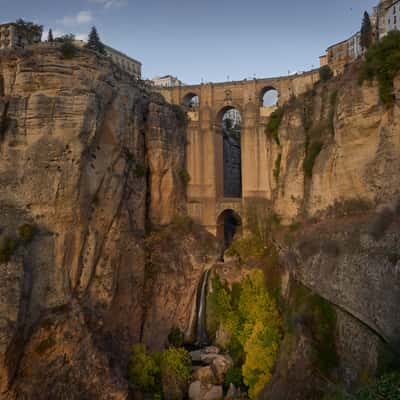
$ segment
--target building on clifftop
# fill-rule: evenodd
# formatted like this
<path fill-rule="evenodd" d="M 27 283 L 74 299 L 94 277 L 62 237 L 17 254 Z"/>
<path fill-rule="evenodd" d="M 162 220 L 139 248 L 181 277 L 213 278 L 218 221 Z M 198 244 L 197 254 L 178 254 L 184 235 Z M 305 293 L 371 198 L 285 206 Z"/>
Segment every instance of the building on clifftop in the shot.
<path fill-rule="evenodd" d="M 0 25 L 0 49 L 4 49 L 23 48 L 23 47 L 41 42 L 43 27 L 30 22 L 26 22 L 22 20 L 18 20 L 17 22 L 7 23 Z"/>

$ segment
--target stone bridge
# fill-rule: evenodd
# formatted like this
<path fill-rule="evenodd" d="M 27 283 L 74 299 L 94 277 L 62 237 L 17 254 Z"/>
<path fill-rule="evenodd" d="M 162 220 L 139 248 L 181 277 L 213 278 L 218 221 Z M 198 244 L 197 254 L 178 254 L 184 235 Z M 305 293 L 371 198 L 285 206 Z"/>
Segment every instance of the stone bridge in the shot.
<path fill-rule="evenodd" d="M 319 78 L 318 70 L 305 73 L 276 78 L 248 80 L 164 88 L 157 89 L 168 102 L 186 107 L 189 119 L 187 153 L 187 169 L 191 178 L 188 187 L 188 206 L 189 214 L 212 233 L 222 236 L 224 220 L 224 212 L 231 209 L 240 225 L 245 217 L 243 211 L 248 199 L 254 198 L 271 200 L 271 182 L 266 172 L 272 165 L 268 152 L 268 139 L 265 133 L 265 128 L 271 113 L 280 105 L 284 104 L 293 96 L 299 95 L 310 89 Z M 223 130 L 223 116 L 226 110 L 236 109 L 241 115 L 239 165 L 241 174 L 240 179 L 240 191 L 234 196 L 228 195 L 224 189 L 224 180 L 229 179 L 229 171 L 225 171 L 227 164 Z M 263 98 L 271 89 L 277 94 L 277 103 L 271 106 L 264 106 Z"/>

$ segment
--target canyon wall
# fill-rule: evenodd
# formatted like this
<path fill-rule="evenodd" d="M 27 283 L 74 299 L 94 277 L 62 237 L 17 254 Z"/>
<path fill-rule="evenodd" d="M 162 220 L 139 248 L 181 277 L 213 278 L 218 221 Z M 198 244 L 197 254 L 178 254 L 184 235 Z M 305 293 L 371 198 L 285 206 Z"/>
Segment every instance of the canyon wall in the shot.
<path fill-rule="evenodd" d="M 185 184 L 180 176 L 185 167 L 185 124 L 176 111 L 159 96 L 150 92 L 139 82 L 126 75 L 108 60 L 89 51 L 81 50 L 71 59 L 64 59 L 59 48 L 43 46 L 35 49 L 2 52 L 0 63 L 0 238 L 14 249 L 0 266 L 0 398 L 63 398 L 68 391 L 68 398 L 126 398 L 128 390 L 124 375 L 131 344 L 152 335 L 151 324 L 147 324 L 143 333 L 146 277 L 145 234 L 147 230 L 171 223 L 177 214 L 185 214 Z M 196 261 L 199 271 L 203 268 L 204 258 Z M 185 301 L 191 304 L 190 294 Z"/>

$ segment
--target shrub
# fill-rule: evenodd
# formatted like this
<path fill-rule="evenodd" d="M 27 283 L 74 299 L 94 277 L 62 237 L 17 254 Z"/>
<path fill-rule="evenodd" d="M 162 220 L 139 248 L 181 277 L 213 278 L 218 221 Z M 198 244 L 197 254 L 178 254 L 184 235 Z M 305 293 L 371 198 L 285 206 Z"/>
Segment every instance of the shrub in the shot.
<path fill-rule="evenodd" d="M 284 114 L 284 110 L 283 107 L 278 107 L 275 111 L 271 113 L 269 120 L 266 126 L 266 130 L 265 131 L 269 139 L 274 139 L 277 144 L 280 145 L 279 134 L 279 128 Z"/>
<path fill-rule="evenodd" d="M 33 225 L 29 224 L 24 224 L 18 227 L 18 236 L 21 241 L 25 243 L 28 243 L 32 241 L 34 237 L 35 233 L 35 228 Z"/>
<path fill-rule="evenodd" d="M 136 177 L 141 178 L 146 176 L 146 168 L 143 166 L 139 164 L 137 164 L 134 171 Z"/>
<path fill-rule="evenodd" d="M 192 361 L 190 355 L 186 349 L 182 348 L 170 348 L 162 352 L 160 361 L 161 373 L 161 378 L 163 397 L 166 400 L 180 400 L 184 398 L 187 390 L 187 386 L 190 382 L 192 377 L 191 370 L 191 363 Z"/>
<path fill-rule="evenodd" d="M 180 347 L 183 345 L 184 341 L 184 333 L 177 327 L 173 327 L 168 335 L 168 340 L 169 344 L 175 347 Z"/>
<path fill-rule="evenodd" d="M 326 82 L 330 80 L 333 76 L 333 72 L 329 66 L 327 64 L 319 69 L 319 73 L 320 79 L 322 82 Z"/>
<path fill-rule="evenodd" d="M 74 45 L 75 36 L 71 34 L 67 35 L 65 35 L 59 38 L 56 38 L 56 41 L 62 43 L 60 49 L 63 58 L 66 59 L 70 59 L 74 58 L 77 54 L 78 52 L 78 48 Z"/>
<path fill-rule="evenodd" d="M 383 38 L 371 46 L 366 55 L 365 60 L 361 68 L 359 76 L 359 83 L 361 84 L 366 80 L 372 81 L 375 78 L 377 78 L 379 87 L 380 97 L 383 104 L 390 106 L 394 104 L 393 83 L 394 76 L 400 71 L 400 31 L 391 31 Z"/>
<path fill-rule="evenodd" d="M 378 381 L 364 388 L 356 395 L 356 399 L 361 400 L 373 400 L 380 399 L 384 400 L 388 399 L 393 400 L 400 400 L 400 373 L 398 372 L 389 374 L 383 375 Z"/>
<path fill-rule="evenodd" d="M 235 366 L 230 368 L 229 368 L 225 376 L 223 385 L 225 390 L 229 389 L 230 384 L 232 384 L 237 388 L 243 388 L 244 386 L 241 368 Z"/>
<path fill-rule="evenodd" d="M 259 258 L 263 257 L 266 253 L 267 248 L 265 243 L 260 237 L 253 234 L 249 234 L 249 235 L 239 239 L 235 240 L 227 250 L 226 253 L 229 256 L 237 256 L 241 262 L 247 262 L 254 258 Z"/>
<path fill-rule="evenodd" d="M 311 178 L 312 176 L 314 164 L 317 157 L 321 151 L 323 146 L 323 143 L 319 141 L 313 141 L 310 146 L 306 146 L 306 155 L 303 164 L 303 169 L 306 177 L 307 177 Z"/>
<path fill-rule="evenodd" d="M 160 372 L 160 368 L 152 356 L 147 353 L 145 345 L 141 344 L 136 344 L 132 347 L 132 351 L 128 368 L 128 375 L 130 383 L 139 389 L 145 392 L 150 392 L 156 390 L 157 381 L 156 379 Z"/>
<path fill-rule="evenodd" d="M 336 216 L 343 216 L 362 213 L 367 212 L 373 208 L 373 204 L 370 200 L 360 197 L 356 197 L 348 199 L 341 201 L 336 201 L 332 207 L 333 214 Z"/>
<path fill-rule="evenodd" d="M 282 155 L 280 152 L 275 162 L 275 166 L 273 172 L 274 177 L 277 182 L 279 180 L 280 172 L 281 163 Z"/>
<path fill-rule="evenodd" d="M 185 169 L 181 169 L 179 172 L 179 177 L 181 181 L 185 188 L 187 187 L 189 183 L 191 178 L 189 172 Z"/>
<path fill-rule="evenodd" d="M 164 351 L 161 355 L 161 374 L 173 374 L 184 382 L 189 383 L 191 380 L 191 367 L 192 361 L 191 357 L 189 353 L 186 349 L 182 348 L 169 348 Z"/>
<path fill-rule="evenodd" d="M 330 93 L 330 106 L 328 118 L 328 123 L 332 134 L 334 134 L 334 126 L 335 108 L 337 100 L 338 92 L 338 90 L 337 89 Z"/>
<path fill-rule="evenodd" d="M 40 355 L 44 354 L 47 350 L 51 349 L 56 343 L 55 339 L 52 337 L 48 337 L 48 338 L 40 342 L 35 349 L 36 353 Z"/>
<path fill-rule="evenodd" d="M 177 119 L 180 123 L 185 124 L 187 123 L 187 115 L 184 109 L 180 106 L 176 104 L 172 104 L 171 107 L 172 110 L 175 114 Z"/>
<path fill-rule="evenodd" d="M 8 236 L 7 236 L 2 239 L 2 240 L 0 244 L 0 263 L 6 263 L 9 261 L 11 257 L 14 253 L 18 245 L 17 241 L 14 239 Z"/>

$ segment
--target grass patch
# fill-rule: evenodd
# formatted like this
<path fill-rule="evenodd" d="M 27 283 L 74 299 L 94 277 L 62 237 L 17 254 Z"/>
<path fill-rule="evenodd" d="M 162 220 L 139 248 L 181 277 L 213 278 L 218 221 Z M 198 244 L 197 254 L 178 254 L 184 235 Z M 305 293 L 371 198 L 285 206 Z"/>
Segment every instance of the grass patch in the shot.
<path fill-rule="evenodd" d="M 376 78 L 378 82 L 379 88 L 380 99 L 385 106 L 393 106 L 395 99 L 393 91 L 393 80 L 395 76 L 400 70 L 400 31 L 391 31 L 383 38 L 371 46 L 366 55 L 365 60 L 361 68 L 359 76 L 359 83 L 361 84 L 366 80 L 371 81 Z"/>
<path fill-rule="evenodd" d="M 306 153 L 305 158 L 303 164 L 303 169 L 306 177 L 311 178 L 313 173 L 313 170 L 316 158 L 317 158 L 323 147 L 323 143 L 320 141 L 314 141 L 310 144 L 306 143 Z"/>
<path fill-rule="evenodd" d="M 271 114 L 268 122 L 266 126 L 265 132 L 267 136 L 270 140 L 273 139 L 279 146 L 280 144 L 279 133 L 279 128 L 283 118 L 284 112 L 284 107 L 280 107 L 271 113 Z"/>

